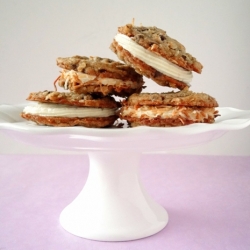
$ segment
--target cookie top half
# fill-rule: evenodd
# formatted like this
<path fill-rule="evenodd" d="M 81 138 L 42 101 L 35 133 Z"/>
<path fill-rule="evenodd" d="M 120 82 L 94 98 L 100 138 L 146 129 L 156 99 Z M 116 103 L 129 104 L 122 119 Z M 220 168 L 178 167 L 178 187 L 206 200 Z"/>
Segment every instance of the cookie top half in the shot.
<path fill-rule="evenodd" d="M 42 103 L 50 103 L 57 104 L 74 106 L 81 107 L 107 108 L 116 108 L 120 107 L 120 103 L 116 101 L 113 97 L 109 96 L 103 97 L 94 96 L 89 94 L 86 95 L 82 94 L 78 94 L 70 92 L 45 91 L 41 91 L 37 92 L 34 92 L 30 93 L 26 100 L 31 101 L 36 101 Z"/>
<path fill-rule="evenodd" d="M 192 71 L 199 73 L 201 73 L 203 67 L 201 63 L 194 57 L 186 51 L 185 47 L 181 43 L 167 35 L 166 31 L 156 27 L 152 27 L 136 26 L 132 24 L 128 24 L 118 28 L 118 33 L 115 37 L 110 47 L 112 51 L 116 53 L 119 58 L 129 65 L 134 67 L 138 73 L 140 73 L 153 80 L 157 83 L 163 86 L 167 86 L 182 89 L 190 85 L 192 78 Z"/>
<path fill-rule="evenodd" d="M 97 57 L 90 57 L 75 55 L 77 56 L 67 57 L 58 57 L 57 60 L 57 65 L 62 68 L 64 69 L 71 70 L 97 76 L 110 77 L 114 78 L 116 77 L 122 79 L 137 77 L 141 78 L 134 70 L 134 69 L 120 62 L 112 60 L 112 59 Z"/>
<path fill-rule="evenodd" d="M 98 94 L 104 96 L 111 95 L 113 94 L 119 96 L 127 96 L 133 93 L 137 93 L 141 92 L 144 82 L 142 76 L 136 72 L 133 68 L 123 63 L 106 58 L 96 57 L 89 57 L 76 55 L 71 57 L 61 57 L 57 58 L 57 65 L 63 69 L 57 81 L 59 86 L 69 90 L 76 93 L 83 94 Z"/>
<path fill-rule="evenodd" d="M 215 98 L 205 93 L 198 93 L 187 90 L 183 90 L 183 91 L 174 92 L 160 93 L 146 93 L 134 94 L 132 95 L 126 100 L 123 103 L 124 106 L 144 106 L 142 105 L 151 106 L 175 106 L 198 107 L 218 107 L 218 104 Z"/>

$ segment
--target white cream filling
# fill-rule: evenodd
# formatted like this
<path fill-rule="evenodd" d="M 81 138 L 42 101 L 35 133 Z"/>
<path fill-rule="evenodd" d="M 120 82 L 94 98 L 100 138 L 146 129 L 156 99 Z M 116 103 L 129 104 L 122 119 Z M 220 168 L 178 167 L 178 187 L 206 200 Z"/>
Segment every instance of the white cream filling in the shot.
<path fill-rule="evenodd" d="M 114 115 L 116 109 L 104 108 L 79 107 L 66 105 L 54 104 L 41 103 L 37 103 L 37 105 L 30 106 L 26 106 L 23 111 L 25 113 L 35 115 L 43 116 L 64 117 L 76 117 L 80 118 L 89 117 L 108 117 Z"/>
<path fill-rule="evenodd" d="M 124 81 L 120 79 L 112 78 L 99 78 L 95 76 L 79 72 L 72 70 L 63 70 L 60 78 L 65 81 L 64 85 L 64 89 L 68 90 L 67 89 L 69 88 L 68 83 L 71 82 L 79 82 L 84 84 L 85 83 L 90 81 L 95 80 L 95 82 L 91 84 L 95 84 L 99 85 L 100 84 L 109 86 L 110 85 L 115 85 L 124 84 L 131 87 L 135 85 L 135 84 L 138 85 L 134 82 L 129 80 L 128 81 Z"/>
<path fill-rule="evenodd" d="M 175 64 L 160 56 L 146 49 L 139 45 L 130 38 L 128 36 L 121 34 L 117 34 L 114 39 L 115 39 L 118 44 L 128 51 L 135 57 L 136 57 L 147 64 L 154 68 L 161 73 L 180 81 L 184 82 L 185 83 L 189 86 L 193 76 L 192 77 L 192 72 L 184 69 Z"/>

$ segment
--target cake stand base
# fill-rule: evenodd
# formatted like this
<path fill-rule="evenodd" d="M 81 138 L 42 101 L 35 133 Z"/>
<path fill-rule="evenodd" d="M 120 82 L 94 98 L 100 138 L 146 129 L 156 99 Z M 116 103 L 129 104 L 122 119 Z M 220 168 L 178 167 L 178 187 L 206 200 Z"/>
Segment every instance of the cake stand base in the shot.
<path fill-rule="evenodd" d="M 110 152 L 96 151 L 88 153 L 90 165 L 88 177 L 83 189 L 73 202 L 66 207 L 62 212 L 60 216 L 60 223 L 65 230 L 75 235 L 89 239 L 103 241 L 125 241 L 143 238 L 154 234 L 160 231 L 167 225 L 168 219 L 168 215 L 164 208 L 151 199 L 144 189 L 140 182 L 138 170 L 141 152 Z"/>

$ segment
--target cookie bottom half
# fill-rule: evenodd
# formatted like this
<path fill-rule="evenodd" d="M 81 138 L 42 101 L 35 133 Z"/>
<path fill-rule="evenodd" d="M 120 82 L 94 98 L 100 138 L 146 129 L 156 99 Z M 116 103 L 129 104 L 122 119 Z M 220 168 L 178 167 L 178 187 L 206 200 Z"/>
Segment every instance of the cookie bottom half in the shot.
<path fill-rule="evenodd" d="M 184 126 L 195 123 L 201 123 L 197 121 L 190 120 L 181 118 L 173 119 L 169 118 L 165 119 L 149 119 L 145 118 L 141 119 L 131 119 L 127 118 L 127 120 L 130 126 L 133 127 L 143 126 L 158 127 L 171 127 Z M 215 121 L 211 119 L 208 120 L 203 122 L 202 123 L 213 123 Z"/>
<path fill-rule="evenodd" d="M 93 94 L 99 96 L 103 96 L 114 95 L 122 97 L 126 97 L 129 96 L 134 93 L 139 93 L 141 92 L 143 88 L 143 84 L 138 82 L 139 83 L 135 82 L 135 83 L 129 85 L 124 83 L 124 84 L 107 85 L 88 83 L 70 83 L 69 86 L 69 90 L 73 92 L 73 93 L 82 94 Z"/>
<path fill-rule="evenodd" d="M 24 119 L 35 122 L 39 125 L 43 125 L 59 127 L 64 127 L 81 126 L 91 128 L 100 128 L 109 127 L 113 125 L 117 118 L 117 116 L 115 115 L 107 117 L 86 117 L 82 118 L 74 117 L 63 117 L 43 116 L 35 115 L 27 113 L 22 112 L 21 115 Z"/>

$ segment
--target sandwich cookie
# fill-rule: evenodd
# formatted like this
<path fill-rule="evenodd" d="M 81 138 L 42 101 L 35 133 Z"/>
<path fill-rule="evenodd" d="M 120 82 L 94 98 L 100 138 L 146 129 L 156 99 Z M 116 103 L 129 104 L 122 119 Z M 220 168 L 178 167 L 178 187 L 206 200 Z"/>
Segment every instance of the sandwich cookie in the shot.
<path fill-rule="evenodd" d="M 194 123 L 213 123 L 218 115 L 218 111 L 215 109 L 218 105 L 217 101 L 212 97 L 204 93 L 196 93 L 186 90 L 177 92 L 161 93 L 146 93 L 134 94 L 125 100 L 123 101 L 121 110 L 119 112 L 119 117 L 124 120 L 126 120 L 131 127 L 142 126 L 163 127 L 182 126 Z"/>
<path fill-rule="evenodd" d="M 61 57 L 57 58 L 57 65 L 62 68 L 61 74 L 55 82 L 57 84 L 65 89 L 75 93 L 82 94 L 93 94 L 101 96 L 114 95 L 122 97 L 128 96 L 134 93 L 140 93 L 143 87 L 144 82 L 142 76 L 136 72 L 133 68 L 120 62 L 117 62 L 110 59 L 97 57 L 74 56 L 72 57 L 63 58 Z"/>
<path fill-rule="evenodd" d="M 50 91 L 40 92 L 31 93 L 26 100 L 33 101 L 37 101 L 36 105 L 30 105 L 25 107 L 21 115 L 24 119 L 35 122 L 39 125 L 44 125 L 60 127 L 71 126 L 81 126 L 93 128 L 111 127 L 118 117 L 116 113 L 117 109 L 120 107 L 120 103 L 116 102 L 114 98 L 109 96 L 105 97 L 98 97 L 90 95 L 78 94 L 74 93 Z"/>
<path fill-rule="evenodd" d="M 168 36 L 164 30 L 154 27 L 135 26 L 132 24 L 128 24 L 118 28 L 118 33 L 114 38 L 110 48 L 113 52 L 117 54 L 118 58 L 134 68 L 138 73 L 150 78 L 161 86 L 166 86 L 179 89 L 181 90 L 189 86 L 192 79 L 192 71 L 199 73 L 201 73 L 203 67 L 201 63 L 196 60 L 193 56 L 186 52 L 185 48 L 182 44 Z"/>

